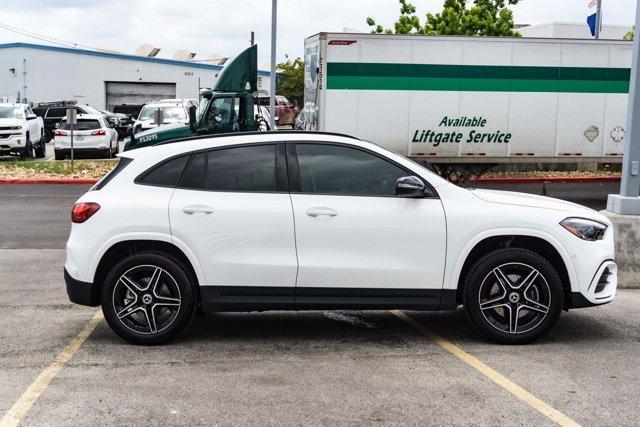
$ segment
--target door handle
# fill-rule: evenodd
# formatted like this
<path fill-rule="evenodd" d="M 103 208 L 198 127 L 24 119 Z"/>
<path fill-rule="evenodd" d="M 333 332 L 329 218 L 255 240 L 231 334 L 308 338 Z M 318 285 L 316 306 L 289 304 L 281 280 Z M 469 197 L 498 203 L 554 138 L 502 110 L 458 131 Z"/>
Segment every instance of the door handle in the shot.
<path fill-rule="evenodd" d="M 307 215 L 313 217 L 323 216 L 327 216 L 334 217 L 338 215 L 337 211 L 333 209 L 324 207 L 319 207 L 315 208 L 311 208 L 307 211 Z"/>
<path fill-rule="evenodd" d="M 214 212 L 213 208 L 206 206 L 187 206 L 183 208 L 183 212 L 190 215 L 195 214 L 210 214 Z"/>

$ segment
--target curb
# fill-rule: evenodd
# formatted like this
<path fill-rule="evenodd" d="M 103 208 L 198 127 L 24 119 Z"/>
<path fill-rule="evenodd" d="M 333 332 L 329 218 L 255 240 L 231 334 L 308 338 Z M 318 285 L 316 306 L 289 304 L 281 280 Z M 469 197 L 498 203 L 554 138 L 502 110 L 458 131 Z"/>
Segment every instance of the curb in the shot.
<path fill-rule="evenodd" d="M 534 177 L 528 178 L 482 178 L 469 180 L 469 182 L 492 184 L 513 184 L 517 183 L 521 184 L 546 183 L 572 183 L 615 182 L 620 180 L 620 176 L 607 176 L 605 177 L 558 177 L 538 178 Z"/>
<path fill-rule="evenodd" d="M 48 184 L 71 185 L 90 185 L 94 184 L 99 180 L 94 179 L 53 178 L 49 179 L 0 179 L 0 185 L 31 185 L 35 184 L 40 185 Z"/>

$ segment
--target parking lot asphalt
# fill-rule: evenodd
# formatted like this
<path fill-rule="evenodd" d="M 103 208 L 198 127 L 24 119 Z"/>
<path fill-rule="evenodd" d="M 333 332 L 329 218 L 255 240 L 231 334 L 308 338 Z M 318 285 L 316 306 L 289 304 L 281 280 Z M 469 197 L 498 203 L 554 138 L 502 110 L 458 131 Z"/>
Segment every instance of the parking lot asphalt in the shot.
<path fill-rule="evenodd" d="M 418 328 L 385 311 L 351 312 L 305 312 L 231 313 L 197 316 L 182 337 L 163 347 L 135 347 L 120 340 L 101 319 L 85 340 L 71 352 L 66 348 L 89 323 L 99 309 L 76 306 L 67 301 L 62 273 L 69 212 L 75 198 L 86 189 L 82 186 L 0 186 L 0 291 L 4 297 L 0 305 L 0 416 L 11 410 L 20 414 L 21 425 L 101 425 L 114 423 L 130 425 L 277 424 L 543 424 L 554 424 L 543 412 L 550 407 L 563 417 L 560 423 L 574 422 L 587 425 L 638 425 L 640 391 L 640 291 L 622 290 L 611 305 L 565 313 L 548 337 L 528 346 L 500 346 L 488 342 L 471 330 L 462 310 L 451 313 L 402 312 L 417 322 Z M 7 228 L 13 216 L 21 221 L 22 228 Z M 424 330 L 437 332 L 442 341 L 424 334 Z M 523 392 L 501 383 L 500 375 Z M 43 226 L 31 227 L 29 221 L 42 221 Z"/>

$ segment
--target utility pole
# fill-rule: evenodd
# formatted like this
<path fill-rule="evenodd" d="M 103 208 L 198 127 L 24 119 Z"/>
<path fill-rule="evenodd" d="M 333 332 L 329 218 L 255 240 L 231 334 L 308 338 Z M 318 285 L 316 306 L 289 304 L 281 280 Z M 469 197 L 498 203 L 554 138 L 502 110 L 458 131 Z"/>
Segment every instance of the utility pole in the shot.
<path fill-rule="evenodd" d="M 600 39 L 600 35 L 602 23 L 602 0 L 597 0 L 596 24 L 595 29 L 595 39 Z"/>
<path fill-rule="evenodd" d="M 272 0 L 272 14 L 271 37 L 271 58 L 270 81 L 270 101 L 269 103 L 270 107 L 269 114 L 270 130 L 275 130 L 275 103 L 276 81 L 276 45 L 277 23 L 277 0 Z"/>
<path fill-rule="evenodd" d="M 610 194 L 608 197 L 607 210 L 614 213 L 626 215 L 640 215 L 640 118 L 636 115 L 640 114 L 640 36 L 635 36 L 633 43 L 633 51 L 631 72 L 626 135 L 624 139 L 624 145 L 623 164 L 621 180 L 620 194 Z M 640 28 L 640 3 L 636 9 L 636 28 Z"/>

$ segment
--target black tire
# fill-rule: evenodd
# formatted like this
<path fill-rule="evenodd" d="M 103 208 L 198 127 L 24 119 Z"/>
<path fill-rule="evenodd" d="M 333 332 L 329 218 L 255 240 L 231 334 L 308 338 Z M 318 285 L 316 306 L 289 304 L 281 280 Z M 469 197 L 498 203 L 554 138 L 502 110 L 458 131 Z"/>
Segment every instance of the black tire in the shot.
<path fill-rule="evenodd" d="M 44 158 L 46 155 L 46 138 L 43 131 L 40 137 L 40 139 L 37 145 L 34 150 L 36 159 L 37 158 Z"/>
<path fill-rule="evenodd" d="M 562 310 L 564 294 L 561 280 L 555 269 L 546 259 L 535 253 L 524 249 L 510 248 L 493 251 L 477 261 L 466 278 L 464 288 L 464 305 L 468 320 L 480 332 L 494 341 L 505 344 L 524 344 L 532 342 L 546 335 L 557 321 Z"/>
<path fill-rule="evenodd" d="M 113 267 L 107 276 L 103 285 L 102 298 L 102 309 L 106 320 L 113 331 L 128 342 L 139 345 L 157 345 L 166 343 L 181 333 L 188 325 L 195 313 L 196 301 L 194 286 L 184 268 L 174 259 L 164 254 L 155 252 L 145 252 L 128 256 Z M 122 278 L 134 281 L 126 284 Z M 154 280 L 156 273 L 159 280 Z M 158 283 L 154 288 L 152 282 Z"/>
<path fill-rule="evenodd" d="M 54 150 L 54 156 L 55 160 L 63 160 L 65 159 L 65 155 L 63 153 L 56 150 Z"/>
<path fill-rule="evenodd" d="M 26 139 L 25 146 L 20 154 L 20 159 L 23 160 L 33 157 L 33 149 L 32 144 L 30 140 L 30 136 L 28 132 L 26 135 Z"/>

